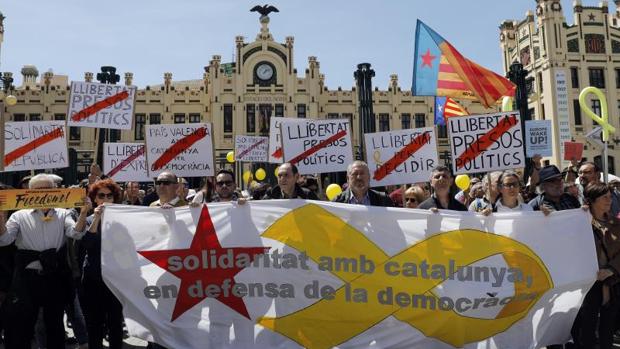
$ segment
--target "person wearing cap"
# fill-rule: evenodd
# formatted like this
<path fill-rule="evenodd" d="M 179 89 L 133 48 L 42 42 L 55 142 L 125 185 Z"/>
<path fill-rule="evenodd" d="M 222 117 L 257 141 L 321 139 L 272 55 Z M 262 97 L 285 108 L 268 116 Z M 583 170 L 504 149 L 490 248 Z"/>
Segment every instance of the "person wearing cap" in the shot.
<path fill-rule="evenodd" d="M 577 208 L 581 206 L 578 200 L 574 197 L 564 192 L 564 185 L 562 175 L 559 169 L 554 165 L 549 165 L 542 168 L 539 172 L 539 183 L 542 193 L 537 196 L 528 203 L 536 211 L 542 211 L 546 214 L 552 211 L 558 211 Z"/>

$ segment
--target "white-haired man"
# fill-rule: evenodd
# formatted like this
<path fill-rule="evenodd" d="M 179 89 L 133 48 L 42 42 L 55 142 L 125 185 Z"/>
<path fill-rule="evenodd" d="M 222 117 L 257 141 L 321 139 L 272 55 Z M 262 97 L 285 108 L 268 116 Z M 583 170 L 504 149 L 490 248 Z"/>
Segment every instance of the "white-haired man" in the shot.
<path fill-rule="evenodd" d="M 370 172 L 367 163 L 363 161 L 357 160 L 348 165 L 347 172 L 347 178 L 348 188 L 331 201 L 352 204 L 358 204 L 368 206 L 372 206 L 393 207 L 394 205 L 391 199 L 384 193 L 370 189 Z"/>

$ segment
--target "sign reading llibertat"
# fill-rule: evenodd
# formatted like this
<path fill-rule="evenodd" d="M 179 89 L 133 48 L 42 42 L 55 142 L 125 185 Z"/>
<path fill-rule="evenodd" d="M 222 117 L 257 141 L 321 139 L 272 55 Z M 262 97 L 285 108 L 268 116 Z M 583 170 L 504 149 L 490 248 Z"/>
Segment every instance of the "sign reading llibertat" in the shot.
<path fill-rule="evenodd" d="M 134 105 L 137 87 L 133 86 L 128 86 L 107 84 L 88 82 L 80 82 L 72 81 L 71 86 L 67 125 L 72 126 L 89 127 L 115 129 L 122 129 L 126 130 L 131 129 L 132 125 Z"/>

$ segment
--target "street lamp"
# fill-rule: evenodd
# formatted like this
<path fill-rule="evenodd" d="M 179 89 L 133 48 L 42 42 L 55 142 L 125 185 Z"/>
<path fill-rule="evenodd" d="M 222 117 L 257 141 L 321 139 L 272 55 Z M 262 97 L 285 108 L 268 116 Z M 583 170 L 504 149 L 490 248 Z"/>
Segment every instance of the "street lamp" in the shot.
<path fill-rule="evenodd" d="M 2 84 L 2 89 L 5 96 L 4 101 L 7 106 L 14 106 L 17 102 L 17 98 L 13 95 L 9 93 L 13 90 L 13 84 L 14 80 L 12 76 L 12 73 L 8 72 L 3 72 L 5 73 L 0 73 L 0 81 Z"/>
<path fill-rule="evenodd" d="M 97 73 L 96 79 L 101 83 L 110 84 L 114 85 L 120 81 L 120 75 L 116 73 L 116 67 L 112 66 L 101 66 L 101 73 Z M 109 141 L 109 129 L 99 128 L 99 133 L 97 145 L 97 161 L 102 169 L 103 167 L 103 143 Z"/>

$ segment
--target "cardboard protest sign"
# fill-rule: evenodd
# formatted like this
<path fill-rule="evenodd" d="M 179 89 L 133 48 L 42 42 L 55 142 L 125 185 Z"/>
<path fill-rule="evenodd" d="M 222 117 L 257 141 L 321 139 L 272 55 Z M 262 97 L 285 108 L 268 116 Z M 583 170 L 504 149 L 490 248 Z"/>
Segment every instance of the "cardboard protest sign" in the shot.
<path fill-rule="evenodd" d="M 565 142 L 564 145 L 564 156 L 563 160 L 571 161 L 572 160 L 581 160 L 583 156 L 584 145 L 583 143 L 573 142 Z"/>
<path fill-rule="evenodd" d="M 270 120 L 270 125 L 269 148 L 268 152 L 269 154 L 269 163 L 283 163 L 283 156 L 281 136 L 282 136 L 281 129 L 281 123 L 283 120 L 287 120 L 287 122 L 303 122 L 307 119 L 292 118 L 288 118 L 272 117 Z"/>
<path fill-rule="evenodd" d="M 86 82 L 74 82 L 71 83 L 68 114 L 69 116 L 67 123 L 70 126 L 93 127 L 116 129 L 131 129 L 133 124 L 132 120 L 137 87 L 133 86 L 128 86 Z"/>
<path fill-rule="evenodd" d="M 552 156 L 552 141 L 551 120 L 527 120 L 525 123 L 526 151 L 527 157 L 532 157 L 537 154 L 543 156 L 543 157 Z"/>
<path fill-rule="evenodd" d="M 0 191 L 0 211 L 26 209 L 51 208 L 68 208 L 79 207 L 83 205 L 83 198 L 86 194 L 85 190 L 81 188 L 55 188 L 53 189 L 13 189 Z"/>
<path fill-rule="evenodd" d="M 428 181 L 432 171 L 438 164 L 437 155 L 436 138 L 433 128 L 421 128 L 419 129 L 411 129 L 365 134 L 365 146 L 371 178 L 370 186 L 380 186 L 402 184 Z"/>
<path fill-rule="evenodd" d="M 145 149 L 145 145 L 141 143 L 104 143 L 104 147 L 103 170 L 106 175 L 118 182 L 136 181 L 137 182 L 147 182 L 152 180 L 148 175 L 148 167 L 146 162 Z"/>
<path fill-rule="evenodd" d="M 522 133 L 520 121 L 520 116 L 518 112 L 503 112 L 505 113 L 464 116 L 448 118 L 448 126 L 451 148 L 453 170 L 454 174 L 476 173 L 525 167 Z"/>
<path fill-rule="evenodd" d="M 150 177 L 155 177 L 164 170 L 168 170 L 180 177 L 201 177 L 214 175 L 212 129 L 210 123 L 198 123 L 194 124 L 172 124 L 148 125 L 146 130 L 147 160 Z"/>
<path fill-rule="evenodd" d="M 42 169 L 62 168 L 68 166 L 67 142 L 64 121 L 38 121 L 34 122 L 9 122 L 5 123 L 4 134 L 4 171 L 16 171 Z"/>
<path fill-rule="evenodd" d="M 284 161 L 296 164 L 300 174 L 306 174 L 345 171 L 348 165 L 353 159 L 349 121 L 345 119 L 315 120 L 291 121 L 285 118 L 281 123 L 282 141 Z"/>
<path fill-rule="evenodd" d="M 267 162 L 269 155 L 269 137 L 238 135 L 235 138 L 235 160 L 249 162 Z"/>

